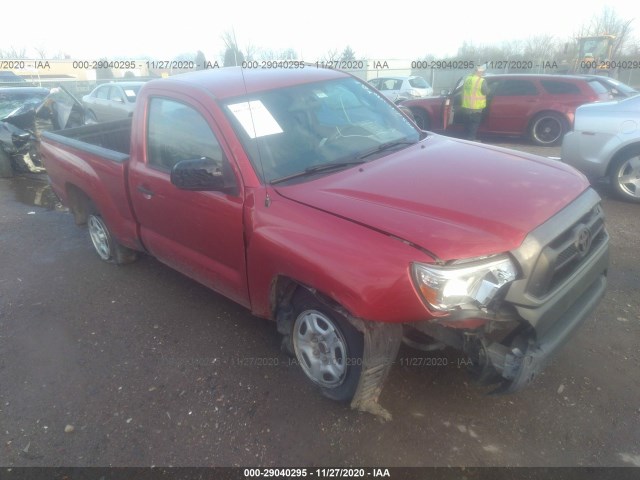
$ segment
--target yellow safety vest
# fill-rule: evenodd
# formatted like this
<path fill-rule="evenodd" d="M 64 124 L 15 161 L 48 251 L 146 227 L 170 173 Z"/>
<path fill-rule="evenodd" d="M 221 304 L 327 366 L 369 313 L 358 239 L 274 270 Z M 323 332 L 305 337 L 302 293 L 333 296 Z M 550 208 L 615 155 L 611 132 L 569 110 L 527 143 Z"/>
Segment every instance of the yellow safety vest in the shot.
<path fill-rule="evenodd" d="M 463 86 L 463 90 L 462 107 L 464 108 L 476 110 L 484 109 L 486 106 L 486 95 L 482 94 L 481 88 L 484 78 L 476 75 L 470 75 L 465 80 Z"/>

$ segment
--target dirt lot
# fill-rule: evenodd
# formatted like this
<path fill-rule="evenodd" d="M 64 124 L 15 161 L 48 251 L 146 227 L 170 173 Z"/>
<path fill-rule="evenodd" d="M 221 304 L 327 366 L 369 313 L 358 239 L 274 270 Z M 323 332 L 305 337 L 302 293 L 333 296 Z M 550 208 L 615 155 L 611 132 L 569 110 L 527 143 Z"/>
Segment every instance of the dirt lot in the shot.
<path fill-rule="evenodd" d="M 43 176 L 0 181 L 0 465 L 5 466 L 286 466 L 297 465 L 320 466 L 640 466 L 640 294 L 640 207 L 608 198 L 606 190 L 601 188 L 612 244 L 609 291 L 597 311 L 529 390 L 514 395 L 493 397 L 470 383 L 455 351 L 435 352 L 429 356 L 403 347 L 400 358 L 419 360 L 396 363 L 380 402 L 395 415 L 387 424 L 369 414 L 356 412 L 321 397 L 279 350 L 279 339 L 274 326 L 148 257 L 123 268 L 101 262 L 93 251 L 86 231 L 75 226 L 71 216 L 57 204 Z M 533 150 L 548 156 L 559 156 L 559 149 L 540 149 L 503 142 L 503 146 Z"/>

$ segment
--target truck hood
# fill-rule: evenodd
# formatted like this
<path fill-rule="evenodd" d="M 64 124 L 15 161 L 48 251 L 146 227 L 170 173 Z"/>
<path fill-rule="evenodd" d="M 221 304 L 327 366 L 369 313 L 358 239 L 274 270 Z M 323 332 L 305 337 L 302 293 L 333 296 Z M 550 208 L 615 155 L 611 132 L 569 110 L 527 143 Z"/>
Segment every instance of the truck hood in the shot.
<path fill-rule="evenodd" d="M 585 177 L 571 167 L 556 161 L 507 149 L 462 141 L 437 135 L 431 135 L 424 140 L 405 149 L 350 169 L 298 184 L 275 186 L 277 192 L 289 199 L 343 218 L 411 243 L 427 251 L 440 260 L 471 258 L 513 250 L 520 245 L 528 233 L 554 215 L 588 188 L 589 184 Z"/>

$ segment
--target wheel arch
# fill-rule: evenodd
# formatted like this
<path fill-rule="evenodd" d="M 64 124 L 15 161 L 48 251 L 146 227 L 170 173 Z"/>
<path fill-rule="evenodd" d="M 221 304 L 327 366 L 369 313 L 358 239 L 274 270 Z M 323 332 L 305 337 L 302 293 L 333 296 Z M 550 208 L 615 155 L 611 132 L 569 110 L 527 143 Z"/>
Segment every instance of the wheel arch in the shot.
<path fill-rule="evenodd" d="M 525 134 L 530 140 L 539 145 L 546 146 L 557 145 L 561 143 L 565 134 L 571 130 L 572 126 L 572 122 L 566 113 L 558 110 L 550 109 L 544 109 L 532 115 L 527 125 Z M 552 142 L 544 143 L 535 138 L 534 129 L 535 123 L 540 119 L 547 116 L 552 117 L 558 117 L 562 123 L 562 133 L 560 137 Z"/>
<path fill-rule="evenodd" d="M 607 165 L 606 172 L 606 177 L 610 176 L 616 163 L 619 159 L 624 157 L 635 152 L 640 153 L 640 141 L 636 141 L 626 145 L 615 152 L 610 158 Z"/>
<path fill-rule="evenodd" d="M 76 225 L 84 225 L 88 222 L 88 217 L 92 210 L 90 209 L 97 209 L 94 202 L 89 195 L 76 185 L 72 183 L 68 183 L 65 185 L 65 189 L 67 200 L 67 205 L 73 214 Z"/>
<path fill-rule="evenodd" d="M 433 120 L 428 110 L 420 106 L 414 105 L 406 106 L 413 114 L 416 121 L 416 125 L 423 129 L 430 129 L 433 124 Z M 426 120 L 429 125 L 423 126 L 418 125 L 417 116 L 424 116 Z"/>
<path fill-rule="evenodd" d="M 556 115 L 561 117 L 563 121 L 567 132 L 571 129 L 572 125 L 571 121 L 567 113 L 562 111 L 548 108 L 539 111 L 532 115 L 530 119 L 527 124 L 527 133 L 529 133 L 535 121 L 539 118 L 546 115 Z"/>
<path fill-rule="evenodd" d="M 329 295 L 309 286 L 303 282 L 289 276 L 281 274 L 276 274 L 272 280 L 270 294 L 270 309 L 272 318 L 276 320 L 280 333 L 286 334 L 290 329 L 293 320 L 292 315 L 292 301 L 298 291 L 303 289 L 309 292 L 317 299 L 328 307 L 339 312 L 349 320 L 353 317 L 345 308 Z"/>

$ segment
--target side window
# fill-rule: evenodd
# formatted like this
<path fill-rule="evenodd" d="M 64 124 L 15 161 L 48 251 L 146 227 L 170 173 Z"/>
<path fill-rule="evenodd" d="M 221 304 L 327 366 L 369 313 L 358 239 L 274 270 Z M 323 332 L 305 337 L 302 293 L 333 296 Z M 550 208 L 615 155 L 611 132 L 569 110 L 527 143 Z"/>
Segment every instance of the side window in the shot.
<path fill-rule="evenodd" d="M 109 91 L 111 87 L 109 86 L 106 86 L 99 88 L 97 92 L 96 93 L 96 98 L 104 99 L 108 99 Z"/>
<path fill-rule="evenodd" d="M 178 161 L 206 158 L 213 160 L 216 165 L 227 179 L 229 184 L 235 183 L 235 177 L 220 145 L 206 121 L 198 112 L 191 107 L 176 101 L 160 98 L 152 98 L 149 106 L 147 136 L 147 162 L 149 166 L 168 172 Z"/>
<path fill-rule="evenodd" d="M 115 87 L 111 87 L 111 90 L 109 95 L 109 99 L 111 100 L 115 100 L 117 101 L 118 99 L 124 102 L 124 101 L 120 88 L 113 86 Z"/>
<path fill-rule="evenodd" d="M 392 90 L 393 86 L 393 81 L 388 79 L 383 79 L 380 84 L 380 90 L 384 91 L 391 90 Z"/>
<path fill-rule="evenodd" d="M 571 83 L 551 80 L 541 80 L 541 83 L 544 89 L 550 94 L 581 94 L 580 89 L 575 85 Z"/>
<path fill-rule="evenodd" d="M 525 80 L 505 80 L 500 82 L 495 91 L 495 96 L 522 96 L 537 95 L 537 90 L 535 86 L 531 81 Z"/>
<path fill-rule="evenodd" d="M 587 82 L 589 85 L 596 93 L 601 94 L 613 93 L 613 89 L 615 89 L 619 90 L 620 89 L 615 87 L 617 86 L 611 85 L 606 86 L 596 80 L 592 81 Z"/>

